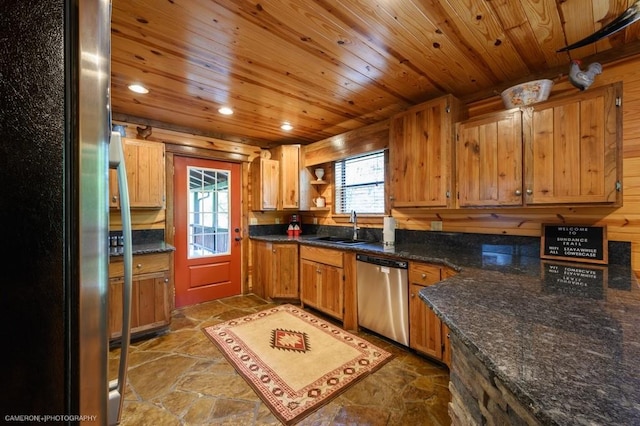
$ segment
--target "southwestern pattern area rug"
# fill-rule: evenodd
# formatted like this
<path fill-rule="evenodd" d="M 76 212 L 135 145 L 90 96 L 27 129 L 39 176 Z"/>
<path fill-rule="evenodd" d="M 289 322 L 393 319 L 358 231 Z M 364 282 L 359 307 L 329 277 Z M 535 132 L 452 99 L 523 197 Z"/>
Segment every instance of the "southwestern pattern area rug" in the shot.
<path fill-rule="evenodd" d="M 352 334 L 297 307 L 287 304 L 202 329 L 240 374 L 253 388 L 278 419 L 287 426 L 296 423 L 338 395 L 350 386 L 378 369 L 392 358 L 392 354 Z"/>

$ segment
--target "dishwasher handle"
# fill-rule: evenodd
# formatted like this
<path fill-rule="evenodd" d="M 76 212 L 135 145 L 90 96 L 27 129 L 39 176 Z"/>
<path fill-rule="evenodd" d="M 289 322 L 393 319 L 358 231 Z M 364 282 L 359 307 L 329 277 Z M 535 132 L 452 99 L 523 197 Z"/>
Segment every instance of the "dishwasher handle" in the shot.
<path fill-rule="evenodd" d="M 400 261 L 387 258 L 376 257 L 363 254 L 356 254 L 356 260 L 362 262 L 369 263 L 377 265 L 400 269 L 408 269 L 408 262 L 404 261 Z"/>

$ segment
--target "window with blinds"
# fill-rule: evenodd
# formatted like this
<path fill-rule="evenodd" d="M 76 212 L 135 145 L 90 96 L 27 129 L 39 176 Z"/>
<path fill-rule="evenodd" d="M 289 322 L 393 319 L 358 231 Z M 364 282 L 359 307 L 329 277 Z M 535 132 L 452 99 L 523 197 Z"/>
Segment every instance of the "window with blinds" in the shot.
<path fill-rule="evenodd" d="M 335 162 L 335 213 L 349 213 L 354 210 L 359 214 L 384 214 L 385 209 L 384 182 L 385 177 L 384 172 L 384 151 L 349 158 Z"/>

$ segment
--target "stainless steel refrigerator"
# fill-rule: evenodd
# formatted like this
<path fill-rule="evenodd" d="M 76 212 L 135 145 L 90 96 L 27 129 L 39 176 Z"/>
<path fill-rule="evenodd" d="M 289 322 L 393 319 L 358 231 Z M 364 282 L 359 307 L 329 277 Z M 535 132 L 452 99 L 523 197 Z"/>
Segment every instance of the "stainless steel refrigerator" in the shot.
<path fill-rule="evenodd" d="M 2 421 L 100 424 L 117 423 L 118 390 L 108 382 L 108 337 L 107 330 L 108 276 L 108 175 L 111 126 L 108 95 L 110 80 L 110 0 L 0 0 L 0 189 L 0 222 L 3 245 L 0 297 L 2 357 L 0 412 Z M 131 256 L 131 233 L 125 233 L 125 256 Z M 118 171 L 124 175 L 123 164 Z"/>

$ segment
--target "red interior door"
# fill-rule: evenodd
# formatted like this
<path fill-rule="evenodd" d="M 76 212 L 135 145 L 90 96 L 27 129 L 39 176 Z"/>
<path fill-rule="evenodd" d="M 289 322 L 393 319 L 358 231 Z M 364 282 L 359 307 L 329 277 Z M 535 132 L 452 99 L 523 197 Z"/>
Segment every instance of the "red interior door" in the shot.
<path fill-rule="evenodd" d="M 175 246 L 175 305 L 179 307 L 240 294 L 241 290 L 240 257 L 241 253 L 240 164 L 176 156 L 174 160 L 174 196 Z"/>

